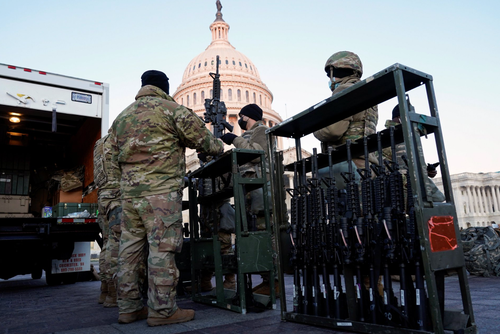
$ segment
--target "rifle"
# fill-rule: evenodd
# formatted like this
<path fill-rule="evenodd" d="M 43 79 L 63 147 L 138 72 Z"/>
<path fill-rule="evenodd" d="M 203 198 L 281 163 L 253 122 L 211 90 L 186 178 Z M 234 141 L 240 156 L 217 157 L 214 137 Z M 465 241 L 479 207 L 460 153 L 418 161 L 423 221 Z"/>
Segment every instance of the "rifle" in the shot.
<path fill-rule="evenodd" d="M 329 275 L 327 271 L 326 260 L 324 255 L 325 243 L 325 231 L 326 219 L 325 214 L 326 210 L 323 190 L 320 186 L 320 182 L 318 175 L 317 148 L 313 148 L 312 165 L 312 177 L 309 181 L 311 187 L 312 225 L 311 223 L 312 243 L 312 254 L 313 276 L 313 307 L 314 315 L 319 316 L 320 289 L 319 285 L 318 264 L 322 269 L 322 281 L 321 290 L 325 303 L 326 316 L 330 318 L 330 288 Z"/>
<path fill-rule="evenodd" d="M 374 231 L 375 231 L 374 222 L 374 204 L 373 206 L 374 195 L 373 182 L 369 160 L 368 141 L 368 137 L 365 136 L 363 142 L 364 147 L 365 169 L 356 169 L 362 179 L 361 184 L 361 193 L 363 213 L 364 225 L 366 232 L 366 243 L 369 247 L 369 261 L 370 265 L 369 274 L 369 282 L 370 286 L 369 291 L 369 307 L 372 323 L 376 323 L 377 319 L 376 314 L 377 314 L 376 303 L 378 296 L 377 282 L 375 278 L 374 262 L 376 261 L 375 251 L 376 239 Z"/>
<path fill-rule="evenodd" d="M 344 299 L 339 267 L 342 263 L 341 258 L 339 253 L 340 247 L 338 239 L 338 225 L 337 221 L 338 211 L 338 190 L 336 186 L 332 168 L 332 148 L 329 146 L 328 153 L 328 159 L 329 173 L 328 178 L 322 180 L 326 186 L 327 207 L 328 215 L 327 214 L 328 223 L 326 233 L 326 248 L 324 251 L 324 255 L 329 265 L 333 263 L 333 292 L 332 290 L 334 311 L 334 318 L 341 319 L 341 315 L 346 308 L 345 301 L 342 303 L 340 298 Z M 332 288 L 328 282 L 329 289 L 332 289 Z"/>
<path fill-rule="evenodd" d="M 225 128 L 230 132 L 234 131 L 233 130 L 233 126 L 228 123 L 225 119 L 227 114 L 227 110 L 224 102 L 220 100 L 221 86 L 219 70 L 219 57 L 217 54 L 216 59 L 216 73 L 208 73 L 213 79 L 213 99 L 205 99 L 205 104 L 204 123 L 211 123 L 213 127 L 213 133 L 216 138 L 220 138 L 224 133 Z"/>
<path fill-rule="evenodd" d="M 359 320 L 364 322 L 364 304 L 363 291 L 364 287 L 361 272 L 361 266 L 364 261 L 365 248 L 363 226 L 363 219 L 361 215 L 360 201 L 358 184 L 356 182 L 352 164 L 351 147 L 352 142 L 349 138 L 346 143 L 348 170 L 348 176 L 344 173 L 340 173 L 346 182 L 347 200 L 347 209 L 345 217 L 350 223 L 350 227 L 349 229 L 354 231 L 354 235 L 352 237 L 352 242 L 355 253 L 356 273 L 356 285 L 357 299 L 359 311 Z"/>
<path fill-rule="evenodd" d="M 410 260 L 413 261 L 415 268 L 415 283 L 414 298 L 412 299 L 412 303 L 416 311 L 412 313 L 415 317 L 413 324 L 416 329 L 423 330 L 427 329 L 427 321 L 426 319 L 428 310 L 428 301 L 425 291 L 423 274 L 420 266 L 422 262 L 419 239 L 420 239 L 416 230 L 416 220 L 415 205 L 409 171 L 408 167 L 407 178 L 407 203 L 408 223 L 407 225 L 410 242 L 408 244 L 409 254 Z M 407 157 L 403 154 L 402 159 L 409 168 Z M 440 163 L 436 163 L 434 169 Z"/>
<path fill-rule="evenodd" d="M 304 314 L 309 314 L 310 310 L 310 293 L 309 272 L 308 265 L 311 244 L 308 235 L 309 224 L 307 222 L 310 203 L 309 204 L 310 199 L 308 195 L 308 189 L 306 179 L 306 173 L 305 160 L 302 160 L 302 172 L 300 178 L 300 204 L 301 210 L 300 241 L 300 245 L 302 253 L 302 259 L 303 277 L 301 290 L 302 292 L 302 310 Z"/>
<path fill-rule="evenodd" d="M 390 138 L 392 157 L 392 162 L 385 161 L 386 165 L 390 171 L 389 180 L 391 208 L 392 227 L 396 229 L 397 243 L 399 265 L 400 273 L 400 313 L 404 328 L 408 326 L 408 321 L 409 313 L 407 295 L 405 292 L 407 288 L 407 281 L 406 264 L 409 263 L 407 248 L 410 236 L 407 232 L 406 217 L 404 210 L 403 178 L 400 172 L 396 154 L 394 134 L 394 127 L 390 126 Z"/>
<path fill-rule="evenodd" d="M 392 283 L 390 275 L 389 266 L 394 259 L 395 245 L 395 241 L 392 228 L 391 213 L 390 198 L 387 191 L 388 175 L 385 166 L 383 156 L 381 132 L 377 132 L 378 166 L 370 165 L 376 176 L 374 183 L 374 210 L 377 216 L 380 231 L 376 230 L 377 239 L 382 239 L 383 262 L 383 277 L 384 281 L 383 298 L 383 312 L 385 320 L 385 324 L 390 325 L 394 324 L 394 316 L 393 311 L 398 309 L 394 305 L 398 305 L 393 294 Z"/>
<path fill-rule="evenodd" d="M 293 248 L 290 260 L 294 269 L 293 309 L 294 313 L 301 313 L 302 305 L 302 297 L 300 289 L 300 264 L 302 260 L 300 257 L 301 252 L 299 240 L 300 240 L 299 229 L 301 216 L 300 213 L 299 181 L 297 167 L 297 162 L 294 162 L 294 166 L 293 189 L 287 189 L 287 191 L 291 197 L 291 240 Z"/>

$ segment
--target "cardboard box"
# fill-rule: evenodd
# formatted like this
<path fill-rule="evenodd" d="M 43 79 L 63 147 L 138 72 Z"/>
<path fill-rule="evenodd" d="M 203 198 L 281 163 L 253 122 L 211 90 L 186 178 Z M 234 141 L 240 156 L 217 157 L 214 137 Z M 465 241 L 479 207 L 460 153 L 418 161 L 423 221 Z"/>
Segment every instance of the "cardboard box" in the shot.
<path fill-rule="evenodd" d="M 25 213 L 0 213 L 0 218 L 32 218 L 34 217 L 33 214 Z"/>
<path fill-rule="evenodd" d="M 60 190 L 55 193 L 53 199 L 53 205 L 55 205 L 59 203 L 81 203 L 82 201 L 82 188 L 80 188 L 67 192 L 65 192 Z"/>
<path fill-rule="evenodd" d="M 29 212 L 31 200 L 29 196 L 5 195 L 0 195 L 0 213 L 19 213 L 24 214 Z"/>

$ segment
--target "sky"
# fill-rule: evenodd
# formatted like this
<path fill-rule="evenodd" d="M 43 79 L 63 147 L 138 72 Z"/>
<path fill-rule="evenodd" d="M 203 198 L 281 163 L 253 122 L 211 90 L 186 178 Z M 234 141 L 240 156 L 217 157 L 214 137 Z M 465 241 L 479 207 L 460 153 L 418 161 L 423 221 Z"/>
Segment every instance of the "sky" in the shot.
<path fill-rule="evenodd" d="M 433 76 L 433 80 L 450 174 L 500 171 L 498 132 L 500 109 L 498 100 L 500 71 L 498 60 L 500 53 L 500 2 L 492 0 L 472 1 L 443 0 L 439 1 L 360 1 L 313 0 L 309 1 L 221 0 L 223 19 L 230 25 L 229 42 L 254 63 L 263 81 L 273 94 L 273 109 L 285 119 L 301 112 L 331 95 L 323 68 L 328 57 L 337 51 L 348 50 L 360 55 L 364 69 L 363 80 L 397 62 Z M 145 70 L 154 69 L 164 71 L 170 79 L 171 95 L 180 84 L 184 70 L 191 60 L 206 49 L 212 40 L 209 25 L 215 20 L 216 6 L 214 0 L 199 0 L 87 1 L 81 2 L 50 0 L 44 1 L 25 0 L 21 2 L 7 1 L 0 12 L 0 63 L 104 82 L 110 85 L 110 123 L 132 101 L 140 86 L 140 76 Z M 409 92 L 417 113 L 429 114 L 425 92 L 419 88 Z M 378 131 L 382 129 L 396 102 L 392 99 L 379 105 Z M 423 141 L 426 162 L 436 162 L 434 141 L 432 137 Z M 302 147 L 310 151 L 320 144 L 311 135 L 302 139 Z M 294 145 L 290 139 L 285 145 Z"/>

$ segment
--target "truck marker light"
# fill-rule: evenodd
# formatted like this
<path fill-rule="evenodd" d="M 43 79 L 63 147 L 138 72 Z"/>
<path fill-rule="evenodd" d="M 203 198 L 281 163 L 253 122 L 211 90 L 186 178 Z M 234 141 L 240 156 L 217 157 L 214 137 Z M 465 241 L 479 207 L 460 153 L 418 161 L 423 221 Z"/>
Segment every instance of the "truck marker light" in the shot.
<path fill-rule="evenodd" d="M 9 64 L 8 68 L 11 69 L 16 69 L 16 67 L 14 66 L 10 66 Z"/>
<path fill-rule="evenodd" d="M 15 123 L 20 123 L 20 121 L 21 121 L 19 117 L 11 117 L 9 120 L 10 122 Z"/>
<path fill-rule="evenodd" d="M 39 74 L 44 75 L 46 75 L 46 72 L 40 71 L 39 70 Z"/>
<path fill-rule="evenodd" d="M 24 71 L 27 72 L 32 72 L 31 69 L 29 69 L 25 68 Z"/>

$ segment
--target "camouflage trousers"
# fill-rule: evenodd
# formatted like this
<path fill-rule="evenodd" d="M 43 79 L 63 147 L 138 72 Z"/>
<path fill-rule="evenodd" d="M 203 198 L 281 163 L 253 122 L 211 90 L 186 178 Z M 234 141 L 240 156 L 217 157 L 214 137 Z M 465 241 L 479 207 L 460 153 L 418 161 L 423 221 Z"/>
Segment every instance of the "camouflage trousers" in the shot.
<path fill-rule="evenodd" d="M 169 317 L 177 311 L 176 298 L 176 288 L 179 278 L 179 271 L 176 266 L 175 259 L 175 253 L 180 252 L 182 247 L 182 195 L 179 191 L 162 194 L 122 200 L 122 206 L 121 237 L 118 258 L 118 299 L 119 313 L 128 313 L 140 310 L 143 306 L 139 285 L 141 264 L 147 256 L 148 276 L 148 304 L 150 317 Z M 146 254 L 149 247 L 149 255 Z"/>
<path fill-rule="evenodd" d="M 108 275 L 113 279 L 115 275 L 118 271 L 118 257 L 119 249 L 121 234 L 121 229 L 119 225 L 115 225 L 109 229 L 109 233 L 108 240 L 106 247 L 106 262 L 108 265 Z"/>
<path fill-rule="evenodd" d="M 105 282 L 112 278 L 109 274 L 109 264 L 106 259 L 108 254 L 107 248 L 109 232 L 109 223 L 107 218 L 105 215 L 99 214 L 98 218 L 98 222 L 101 229 L 102 234 L 103 244 L 101 251 L 99 255 L 99 275 L 101 282 Z M 99 203 L 99 212 L 105 212 L 101 211 L 101 206 Z"/>

